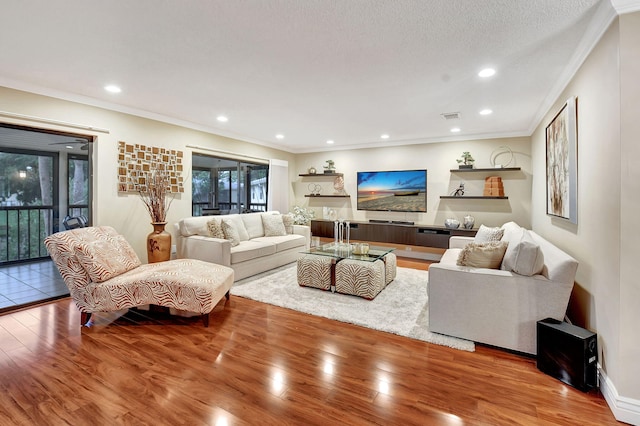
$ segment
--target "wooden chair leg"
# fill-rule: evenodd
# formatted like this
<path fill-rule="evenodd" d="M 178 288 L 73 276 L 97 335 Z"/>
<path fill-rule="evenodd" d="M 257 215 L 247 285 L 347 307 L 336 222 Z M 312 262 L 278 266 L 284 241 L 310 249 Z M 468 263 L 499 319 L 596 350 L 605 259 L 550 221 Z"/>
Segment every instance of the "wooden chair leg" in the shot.
<path fill-rule="evenodd" d="M 81 323 L 81 327 L 83 326 L 87 326 L 87 327 L 91 326 L 90 320 L 91 320 L 92 313 L 90 312 L 81 312 L 81 317 L 80 321 Z"/>
<path fill-rule="evenodd" d="M 204 327 L 209 327 L 209 313 L 205 314 L 204 313 L 201 317 L 203 322 Z"/>

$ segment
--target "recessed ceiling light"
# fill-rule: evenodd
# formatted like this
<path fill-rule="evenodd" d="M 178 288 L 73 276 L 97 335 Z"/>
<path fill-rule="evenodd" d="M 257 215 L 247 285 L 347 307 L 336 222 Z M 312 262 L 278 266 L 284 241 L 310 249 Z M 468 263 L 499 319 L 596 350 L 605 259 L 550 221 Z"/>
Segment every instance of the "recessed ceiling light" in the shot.
<path fill-rule="evenodd" d="M 460 132 L 461 130 L 460 128 L 456 127 L 452 128 L 449 130 L 454 133 Z"/>
<path fill-rule="evenodd" d="M 479 76 L 484 78 L 493 76 L 496 72 L 495 69 L 491 68 L 485 68 L 478 73 L 478 77 Z"/>
<path fill-rule="evenodd" d="M 379 137 L 382 139 L 388 139 L 390 136 L 387 134 L 383 134 Z"/>
<path fill-rule="evenodd" d="M 64 146 L 68 149 L 73 149 L 74 147 L 70 145 L 69 145 Z"/>
<path fill-rule="evenodd" d="M 228 122 L 228 118 L 227 117 L 223 115 L 220 115 L 216 117 L 217 121 L 222 122 Z"/>
<path fill-rule="evenodd" d="M 480 115 L 488 115 L 492 114 L 493 111 L 490 109 L 484 109 L 479 112 Z"/>
<path fill-rule="evenodd" d="M 104 87 L 105 90 L 111 93 L 119 93 L 121 92 L 121 88 L 115 85 L 108 85 Z"/>
<path fill-rule="evenodd" d="M 282 134 L 276 134 L 275 137 L 280 140 L 283 139 L 284 139 L 284 135 Z"/>
<path fill-rule="evenodd" d="M 335 142 L 332 140 L 327 140 L 326 143 L 328 144 L 332 144 Z"/>

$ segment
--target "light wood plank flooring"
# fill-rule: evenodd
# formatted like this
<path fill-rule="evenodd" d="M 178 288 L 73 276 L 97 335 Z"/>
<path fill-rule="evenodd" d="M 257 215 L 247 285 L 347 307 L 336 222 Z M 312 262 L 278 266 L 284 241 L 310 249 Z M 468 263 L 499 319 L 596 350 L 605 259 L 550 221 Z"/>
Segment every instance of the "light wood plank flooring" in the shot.
<path fill-rule="evenodd" d="M 199 318 L 172 317 L 159 312 L 131 311 L 127 313 L 95 314 L 95 327 L 79 329 L 79 312 L 68 298 L 0 316 L 0 425 L 146 425 L 338 425 L 606 425 L 617 424 L 601 395 L 596 390 L 585 394 L 537 371 L 534 359 L 479 345 L 473 354 L 313 316 L 232 296 L 230 301 L 221 301 L 212 313 L 210 328 L 204 328 Z"/>

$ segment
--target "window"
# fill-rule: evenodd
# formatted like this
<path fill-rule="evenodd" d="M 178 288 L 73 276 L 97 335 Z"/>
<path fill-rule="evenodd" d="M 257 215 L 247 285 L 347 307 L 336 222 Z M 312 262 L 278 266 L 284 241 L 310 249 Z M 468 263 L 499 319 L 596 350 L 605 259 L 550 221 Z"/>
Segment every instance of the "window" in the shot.
<path fill-rule="evenodd" d="M 193 154 L 192 161 L 192 214 L 196 216 L 212 214 L 244 213 L 254 211 L 266 211 L 267 201 L 268 177 L 269 165 L 253 163 L 199 154 Z"/>

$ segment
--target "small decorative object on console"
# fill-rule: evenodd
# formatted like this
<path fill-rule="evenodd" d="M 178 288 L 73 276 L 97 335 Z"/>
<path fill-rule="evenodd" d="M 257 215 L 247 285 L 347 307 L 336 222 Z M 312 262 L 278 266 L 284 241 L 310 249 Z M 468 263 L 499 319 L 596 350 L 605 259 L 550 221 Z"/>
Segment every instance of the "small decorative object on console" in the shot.
<path fill-rule="evenodd" d="M 472 229 L 474 225 L 475 221 L 475 219 L 473 216 L 469 215 L 468 215 L 464 217 L 463 223 L 464 229 Z"/>
<path fill-rule="evenodd" d="M 465 151 L 461 154 L 461 159 L 459 159 L 455 160 L 459 163 L 459 169 L 472 169 L 473 167 L 474 159 L 470 153 L 471 152 Z"/>
<path fill-rule="evenodd" d="M 312 166 L 312 167 L 309 168 L 308 171 L 309 174 L 315 174 L 317 173 L 316 168 Z"/>
<path fill-rule="evenodd" d="M 459 228 L 460 224 L 460 223 L 457 219 L 451 218 L 447 218 L 444 223 L 446 228 L 452 229 L 456 229 Z"/>

